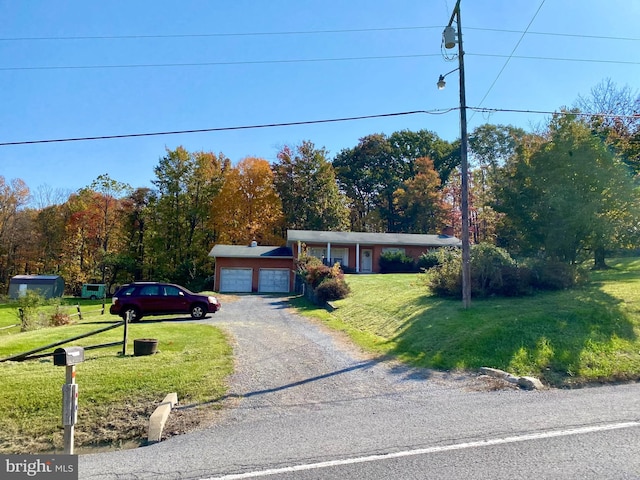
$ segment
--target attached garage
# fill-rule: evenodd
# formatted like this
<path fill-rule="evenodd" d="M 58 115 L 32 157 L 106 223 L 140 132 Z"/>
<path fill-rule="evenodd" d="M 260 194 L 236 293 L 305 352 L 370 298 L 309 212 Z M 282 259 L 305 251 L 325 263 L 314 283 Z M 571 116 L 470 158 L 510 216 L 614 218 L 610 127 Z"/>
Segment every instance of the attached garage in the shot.
<path fill-rule="evenodd" d="M 252 285 L 253 269 L 249 268 L 220 268 L 220 283 L 219 292 L 230 292 L 247 293 L 252 291 Z"/>
<path fill-rule="evenodd" d="M 259 282 L 258 291 L 261 293 L 286 293 L 290 291 L 290 283 L 291 269 L 284 269 L 262 268 L 259 273 Z"/>
<path fill-rule="evenodd" d="M 293 290 L 293 257 L 291 249 L 287 247 L 261 246 L 254 243 L 248 246 L 232 245 L 215 245 L 209 255 L 215 258 L 215 279 L 214 290 L 219 292 L 240 293 L 258 292 L 263 293 L 287 293 Z"/>

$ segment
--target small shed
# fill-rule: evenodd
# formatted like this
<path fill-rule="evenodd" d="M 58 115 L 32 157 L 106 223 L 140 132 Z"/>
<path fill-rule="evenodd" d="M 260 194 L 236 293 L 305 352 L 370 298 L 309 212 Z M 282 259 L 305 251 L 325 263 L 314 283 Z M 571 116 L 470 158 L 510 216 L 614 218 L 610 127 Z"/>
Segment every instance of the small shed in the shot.
<path fill-rule="evenodd" d="M 90 299 L 95 300 L 93 299 L 104 298 L 106 295 L 106 284 L 83 284 L 81 292 L 81 299 Z"/>
<path fill-rule="evenodd" d="M 8 295 L 12 299 L 17 299 L 25 295 L 27 291 L 35 291 L 46 298 L 61 297 L 64 292 L 64 281 L 62 277 L 57 275 L 17 275 L 10 279 Z"/>

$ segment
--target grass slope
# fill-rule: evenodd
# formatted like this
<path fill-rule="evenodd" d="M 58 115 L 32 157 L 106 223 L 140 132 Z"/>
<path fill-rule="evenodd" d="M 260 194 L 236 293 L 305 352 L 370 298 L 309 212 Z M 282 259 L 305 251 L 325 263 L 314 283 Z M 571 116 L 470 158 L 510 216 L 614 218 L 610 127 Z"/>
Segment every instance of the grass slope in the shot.
<path fill-rule="evenodd" d="M 346 331 L 361 346 L 378 353 L 392 355 L 410 364 L 446 370 L 471 369 L 486 366 L 503 369 L 519 375 L 533 375 L 554 386 L 574 386 L 594 382 L 610 382 L 640 378 L 640 259 L 621 259 L 611 263 L 614 269 L 593 273 L 589 285 L 576 289 L 557 292 L 545 292 L 522 298 L 473 299 L 471 309 L 464 310 L 459 299 L 443 299 L 431 295 L 424 283 L 424 275 L 406 274 L 382 275 L 350 275 L 346 278 L 352 290 L 350 297 L 333 303 L 337 308 L 331 315 L 297 301 L 298 306 L 309 315 L 319 316 L 330 326 Z"/>

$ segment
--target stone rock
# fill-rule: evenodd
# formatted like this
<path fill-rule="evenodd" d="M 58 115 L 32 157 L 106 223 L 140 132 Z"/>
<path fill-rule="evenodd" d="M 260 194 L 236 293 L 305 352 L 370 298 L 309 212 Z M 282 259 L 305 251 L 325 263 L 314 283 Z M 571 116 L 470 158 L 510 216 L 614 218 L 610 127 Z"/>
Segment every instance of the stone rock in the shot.
<path fill-rule="evenodd" d="M 519 377 L 518 381 L 518 385 L 525 389 L 532 390 L 539 390 L 544 389 L 544 385 L 542 384 L 540 380 L 534 377 L 522 376 L 524 377 Z"/>
<path fill-rule="evenodd" d="M 488 367 L 481 367 L 480 369 L 480 373 L 484 375 L 488 375 L 488 376 L 505 379 L 510 375 L 506 372 L 501 370 Z"/>

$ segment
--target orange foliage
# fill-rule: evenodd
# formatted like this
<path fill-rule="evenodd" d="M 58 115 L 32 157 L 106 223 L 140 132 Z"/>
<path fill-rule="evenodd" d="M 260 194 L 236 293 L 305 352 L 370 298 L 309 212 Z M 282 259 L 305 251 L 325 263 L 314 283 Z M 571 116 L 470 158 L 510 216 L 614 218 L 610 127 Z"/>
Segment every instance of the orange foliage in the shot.
<path fill-rule="evenodd" d="M 221 190 L 212 205 L 214 230 L 220 232 L 219 243 L 242 244 L 248 244 L 254 240 L 263 245 L 278 245 L 283 243 L 282 233 L 283 218 L 282 205 L 273 183 L 273 174 L 269 162 L 261 158 L 246 157 L 227 173 Z"/>

